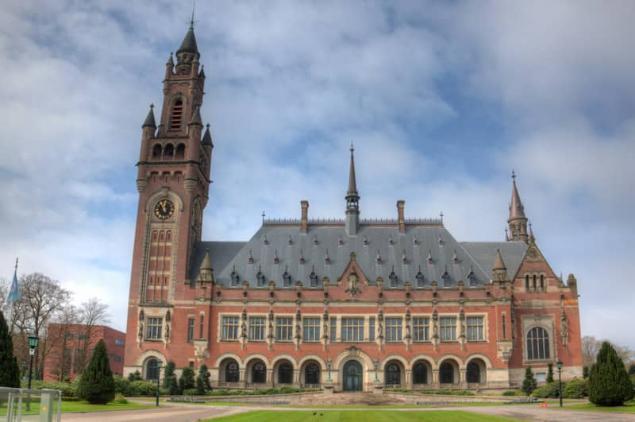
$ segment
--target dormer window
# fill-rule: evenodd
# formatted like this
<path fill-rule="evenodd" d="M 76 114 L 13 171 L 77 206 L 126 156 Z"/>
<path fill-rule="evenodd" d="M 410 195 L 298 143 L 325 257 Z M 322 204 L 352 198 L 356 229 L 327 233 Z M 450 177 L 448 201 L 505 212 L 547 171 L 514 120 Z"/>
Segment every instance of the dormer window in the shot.
<path fill-rule="evenodd" d="M 398 277 L 394 271 L 394 268 L 391 272 L 389 276 L 390 284 L 391 287 L 397 287 L 398 283 Z"/>
<path fill-rule="evenodd" d="M 318 287 L 318 278 L 317 274 L 313 271 L 312 271 L 309 276 L 310 284 L 311 287 Z"/>
<path fill-rule="evenodd" d="M 282 277 L 283 279 L 283 283 L 284 287 L 291 287 L 292 283 L 292 278 L 290 274 L 285 270 Z"/>
<path fill-rule="evenodd" d="M 174 101 L 170 115 L 169 130 L 175 130 L 173 131 L 181 130 L 182 126 L 183 116 L 183 100 L 179 98 Z"/>
<path fill-rule="evenodd" d="M 235 268 L 234 268 L 231 273 L 230 276 L 231 282 L 233 286 L 235 286 L 239 285 L 240 279 L 240 278 L 238 274 L 235 270 Z"/>
<path fill-rule="evenodd" d="M 476 276 L 473 271 L 469 271 L 471 272 L 467 275 L 468 282 L 470 287 L 474 287 L 477 286 L 478 282 L 478 280 Z"/>
<path fill-rule="evenodd" d="M 266 278 L 264 274 L 259 270 L 256 276 L 257 281 L 257 285 L 260 287 L 265 286 L 266 282 Z"/>
<path fill-rule="evenodd" d="M 417 288 L 418 287 L 424 287 L 425 282 L 425 278 L 422 272 L 420 270 L 416 275 Z"/>
<path fill-rule="evenodd" d="M 443 287 L 450 287 L 451 283 L 451 278 L 447 271 L 442 275 L 443 285 Z"/>

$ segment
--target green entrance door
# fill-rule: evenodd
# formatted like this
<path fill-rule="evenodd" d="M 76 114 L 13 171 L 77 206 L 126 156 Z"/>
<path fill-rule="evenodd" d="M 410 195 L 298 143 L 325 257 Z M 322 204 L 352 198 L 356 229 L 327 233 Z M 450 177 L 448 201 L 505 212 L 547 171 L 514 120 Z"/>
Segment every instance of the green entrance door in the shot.
<path fill-rule="evenodd" d="M 362 367 L 360 363 L 356 361 L 351 360 L 344 365 L 343 372 L 343 387 L 344 391 L 362 391 Z"/>

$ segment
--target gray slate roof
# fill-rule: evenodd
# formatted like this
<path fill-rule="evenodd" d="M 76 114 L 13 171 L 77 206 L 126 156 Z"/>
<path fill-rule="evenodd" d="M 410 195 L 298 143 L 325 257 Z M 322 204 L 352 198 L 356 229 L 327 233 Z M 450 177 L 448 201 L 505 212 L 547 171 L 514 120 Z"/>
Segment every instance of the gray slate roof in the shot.
<path fill-rule="evenodd" d="M 410 281 L 415 288 L 429 286 L 434 279 L 440 287 L 453 287 L 460 280 L 464 281 L 466 287 L 477 287 L 489 282 L 496 250 L 500 249 L 510 275 L 514 274 L 519 266 L 527 246 L 522 242 L 457 242 L 441 224 L 434 224 L 409 227 L 405 234 L 400 233 L 397 226 L 389 226 L 377 224 L 361 224 L 359 233 L 355 236 L 346 235 L 343 224 L 310 225 L 307 233 L 301 233 L 298 225 L 276 224 L 264 224 L 248 242 L 200 242 L 193 259 L 192 276 L 196 275 L 206 249 L 210 252 L 217 282 L 225 286 L 241 286 L 246 279 L 252 287 L 267 287 L 271 279 L 279 287 L 293 287 L 298 280 L 306 287 L 322 287 L 322 277 L 328 277 L 332 283 L 341 276 L 349 262 L 351 252 L 355 252 L 358 263 L 371 284 L 379 277 L 383 278 L 385 288 L 403 287 L 405 281 Z"/>

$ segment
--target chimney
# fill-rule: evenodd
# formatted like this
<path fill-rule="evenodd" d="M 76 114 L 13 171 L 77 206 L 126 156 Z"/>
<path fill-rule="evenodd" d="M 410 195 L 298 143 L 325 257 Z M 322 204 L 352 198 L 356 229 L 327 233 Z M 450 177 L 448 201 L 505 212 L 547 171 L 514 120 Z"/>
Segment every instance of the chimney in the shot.
<path fill-rule="evenodd" d="M 301 203 L 301 211 L 300 232 L 303 233 L 307 233 L 308 229 L 308 214 L 309 202 L 306 200 L 302 200 Z"/>
<path fill-rule="evenodd" d="M 398 200 L 396 204 L 398 213 L 398 221 L 399 229 L 400 233 L 405 233 L 406 229 L 404 213 L 405 201 L 403 200 Z"/>

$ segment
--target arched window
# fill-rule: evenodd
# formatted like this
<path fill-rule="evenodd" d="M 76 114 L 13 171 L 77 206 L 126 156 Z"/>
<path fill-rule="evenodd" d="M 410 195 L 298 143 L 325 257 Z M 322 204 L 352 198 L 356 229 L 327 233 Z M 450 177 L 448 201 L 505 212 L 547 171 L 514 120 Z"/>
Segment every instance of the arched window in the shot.
<path fill-rule="evenodd" d="M 413 384 L 428 384 L 428 372 L 426 364 L 422 362 L 419 362 L 414 365 L 413 370 Z"/>
<path fill-rule="evenodd" d="M 162 150 L 162 148 L 160 144 L 156 144 L 153 146 L 152 153 L 152 158 L 158 159 L 161 158 Z"/>
<path fill-rule="evenodd" d="M 532 288 L 535 292 L 537 288 L 537 276 L 534 274 L 532 277 Z"/>
<path fill-rule="evenodd" d="M 227 382 L 232 383 L 239 382 L 239 368 L 238 363 L 234 360 L 232 359 L 226 364 L 225 369 L 225 382 Z"/>
<path fill-rule="evenodd" d="M 316 385 L 320 384 L 320 368 L 317 363 L 313 362 L 307 364 L 305 368 L 305 375 L 304 377 L 305 385 Z"/>
<path fill-rule="evenodd" d="M 185 154 L 185 144 L 182 143 L 177 146 L 175 158 L 178 159 L 183 159 Z"/>
<path fill-rule="evenodd" d="M 545 281 L 544 276 L 542 273 L 540 276 L 540 290 L 543 291 L 545 290 Z"/>
<path fill-rule="evenodd" d="M 147 360 L 146 367 L 146 379 L 149 380 L 157 380 L 159 377 L 159 361 L 155 358 L 151 358 Z"/>
<path fill-rule="evenodd" d="M 182 126 L 183 110 L 183 102 L 181 98 L 175 100 L 173 104 L 170 116 L 169 130 L 180 130 Z"/>
<path fill-rule="evenodd" d="M 454 367 L 451 362 L 446 361 L 441 364 L 439 371 L 440 384 L 454 384 L 455 380 L 454 373 L 455 375 Z"/>
<path fill-rule="evenodd" d="M 545 360 L 550 358 L 549 336 L 547 330 L 541 327 L 534 327 L 528 331 L 526 340 L 527 348 L 527 360 Z"/>
<path fill-rule="evenodd" d="M 266 367 L 264 363 L 260 361 L 257 361 L 252 367 L 252 383 L 265 383 L 266 381 Z"/>
<path fill-rule="evenodd" d="M 468 363 L 467 368 L 466 374 L 467 382 L 470 383 L 481 383 L 481 368 L 478 362 L 472 361 Z"/>
<path fill-rule="evenodd" d="M 289 362 L 282 362 L 278 367 L 278 384 L 291 384 L 293 376 L 293 368 Z"/>
<path fill-rule="evenodd" d="M 385 375 L 385 382 L 386 386 L 399 386 L 401 383 L 401 370 L 399 365 L 395 362 L 391 362 L 386 366 Z"/>
<path fill-rule="evenodd" d="M 174 146 L 171 144 L 167 144 L 164 149 L 163 154 L 164 158 L 169 158 L 169 159 L 173 158 L 174 154 Z"/>
<path fill-rule="evenodd" d="M 525 285 L 526 291 L 529 291 L 530 289 L 530 278 L 528 274 L 526 274 L 525 277 Z"/>

